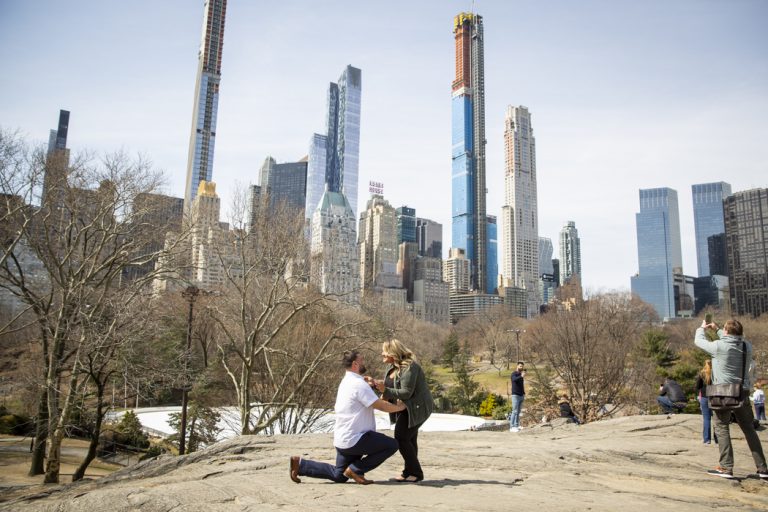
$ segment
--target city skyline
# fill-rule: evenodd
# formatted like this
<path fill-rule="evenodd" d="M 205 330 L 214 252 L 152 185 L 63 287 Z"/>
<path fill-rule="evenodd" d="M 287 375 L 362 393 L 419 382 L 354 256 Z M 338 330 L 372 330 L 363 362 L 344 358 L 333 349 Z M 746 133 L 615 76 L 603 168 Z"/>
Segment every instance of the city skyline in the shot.
<path fill-rule="evenodd" d="M 587 2 L 572 6 L 562 1 L 545 6 L 479 1 L 474 4 L 485 25 L 488 215 L 500 215 L 503 194 L 503 117 L 506 104 L 525 104 L 535 115 L 539 188 L 539 236 L 554 238 L 566 220 L 575 220 L 583 243 L 582 262 L 585 288 L 629 289 L 629 276 L 637 271 L 634 218 L 638 189 L 666 187 L 678 190 L 684 273 L 696 275 L 696 249 L 690 188 L 693 184 L 727 181 L 735 192 L 766 185 L 765 168 L 768 152 L 763 142 L 768 131 L 768 58 L 763 50 L 768 42 L 759 21 L 768 15 L 766 3 L 692 2 Z M 408 205 L 444 226 L 443 256 L 447 256 L 450 215 L 450 82 L 454 75 L 451 19 L 469 8 L 466 2 L 387 3 L 386 7 L 334 1 L 321 6 L 289 1 L 268 8 L 237 2 L 227 4 L 226 93 L 220 98 L 214 176 L 225 216 L 233 189 L 257 182 L 259 165 L 270 154 L 281 164 L 306 156 L 310 136 L 323 126 L 327 82 L 349 63 L 366 73 L 366 95 L 362 103 L 358 197 L 365 201 L 368 180 L 385 182 L 384 197 L 393 205 Z M 44 143 L 60 109 L 71 111 L 67 146 L 75 153 L 82 150 L 143 152 L 168 174 L 167 194 L 183 196 L 198 46 L 203 2 L 139 2 L 120 6 L 82 1 L 69 3 L 5 1 L 0 7 L 0 54 L 9 66 L 0 87 L 0 123 Z M 323 28 L 336 22 L 343 11 L 346 29 L 325 41 Z M 66 25 L 68 36 L 56 39 L 56 53 L 42 42 L 58 33 Z M 728 130 L 712 129 L 718 119 L 729 119 Z M 405 77 L 411 88 L 395 87 L 394 77 Z M 409 16 L 391 17 L 407 9 Z M 514 19 L 515 31 L 505 29 Z"/>

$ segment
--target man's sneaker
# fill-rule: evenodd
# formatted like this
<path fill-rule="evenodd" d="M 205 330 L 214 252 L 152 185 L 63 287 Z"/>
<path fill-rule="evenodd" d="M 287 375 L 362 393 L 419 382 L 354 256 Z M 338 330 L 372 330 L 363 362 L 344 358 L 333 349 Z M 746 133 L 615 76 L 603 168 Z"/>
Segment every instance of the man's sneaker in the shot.
<path fill-rule="evenodd" d="M 757 475 L 761 480 L 768 481 L 768 471 L 757 471 Z"/>
<path fill-rule="evenodd" d="M 511 427 L 510 430 L 510 432 L 512 432 L 516 433 L 520 431 L 520 428 L 518 427 Z"/>
<path fill-rule="evenodd" d="M 728 479 L 734 479 L 732 470 L 726 469 L 719 466 L 714 469 L 706 471 L 710 475 L 717 476 Z"/>

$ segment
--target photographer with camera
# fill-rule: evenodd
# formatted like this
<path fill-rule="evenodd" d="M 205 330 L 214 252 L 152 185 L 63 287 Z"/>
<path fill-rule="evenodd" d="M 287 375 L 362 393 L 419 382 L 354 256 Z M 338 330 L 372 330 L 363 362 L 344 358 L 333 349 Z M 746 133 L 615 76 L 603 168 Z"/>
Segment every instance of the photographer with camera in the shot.
<path fill-rule="evenodd" d="M 754 370 L 754 362 L 752 356 L 752 344 L 743 339 L 743 328 L 739 320 L 731 319 L 718 332 L 719 339 L 712 341 L 708 339 L 705 330 L 709 328 L 718 330 L 717 324 L 704 321 L 696 332 L 694 342 L 696 346 L 704 350 L 712 356 L 712 386 L 708 386 L 707 392 L 710 397 L 710 406 L 714 411 L 714 429 L 719 442 L 719 466 L 707 473 L 715 476 L 732 479 L 734 460 L 729 428 L 730 418 L 733 413 L 745 437 L 757 468 L 757 475 L 760 479 L 768 480 L 768 469 L 760 441 L 753 424 L 753 414 L 748 397 L 752 384 L 751 374 Z M 740 385 L 740 395 L 732 406 L 725 406 L 718 408 L 710 388 L 727 384 Z"/>
<path fill-rule="evenodd" d="M 516 371 L 512 372 L 511 377 L 511 386 L 512 410 L 509 417 L 510 423 L 510 432 L 519 432 L 520 428 L 519 421 L 521 408 L 525 397 L 524 380 L 526 372 L 523 362 L 518 362 Z"/>

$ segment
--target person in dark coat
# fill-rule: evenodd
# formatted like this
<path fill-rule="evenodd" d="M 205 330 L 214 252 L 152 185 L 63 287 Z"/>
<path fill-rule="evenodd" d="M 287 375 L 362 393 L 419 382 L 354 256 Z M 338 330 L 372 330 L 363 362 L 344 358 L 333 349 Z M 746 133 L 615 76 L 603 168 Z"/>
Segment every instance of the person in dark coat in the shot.
<path fill-rule="evenodd" d="M 677 412 L 682 412 L 688 402 L 684 392 L 679 384 L 672 379 L 667 377 L 659 388 L 660 397 L 657 397 L 657 401 L 661 407 L 664 413 L 670 414 Z"/>
<path fill-rule="evenodd" d="M 563 395 L 558 402 L 560 413 L 561 418 L 568 418 L 572 422 L 578 425 L 580 422 L 578 418 L 575 414 L 572 409 L 567 395 Z"/>

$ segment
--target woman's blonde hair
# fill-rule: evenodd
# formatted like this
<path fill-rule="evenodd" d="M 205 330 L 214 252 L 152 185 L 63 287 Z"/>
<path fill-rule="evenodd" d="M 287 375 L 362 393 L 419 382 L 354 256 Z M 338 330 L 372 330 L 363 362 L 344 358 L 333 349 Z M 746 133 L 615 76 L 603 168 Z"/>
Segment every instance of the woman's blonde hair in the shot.
<path fill-rule="evenodd" d="M 404 367 L 410 365 L 414 360 L 414 354 L 403 343 L 396 339 L 392 339 L 383 343 L 382 352 L 394 359 L 394 364 L 399 367 Z"/>
<path fill-rule="evenodd" d="M 704 365 L 701 370 L 700 374 L 704 382 L 704 383 L 708 385 L 712 383 L 712 364 L 711 359 L 707 359 L 704 363 Z"/>

